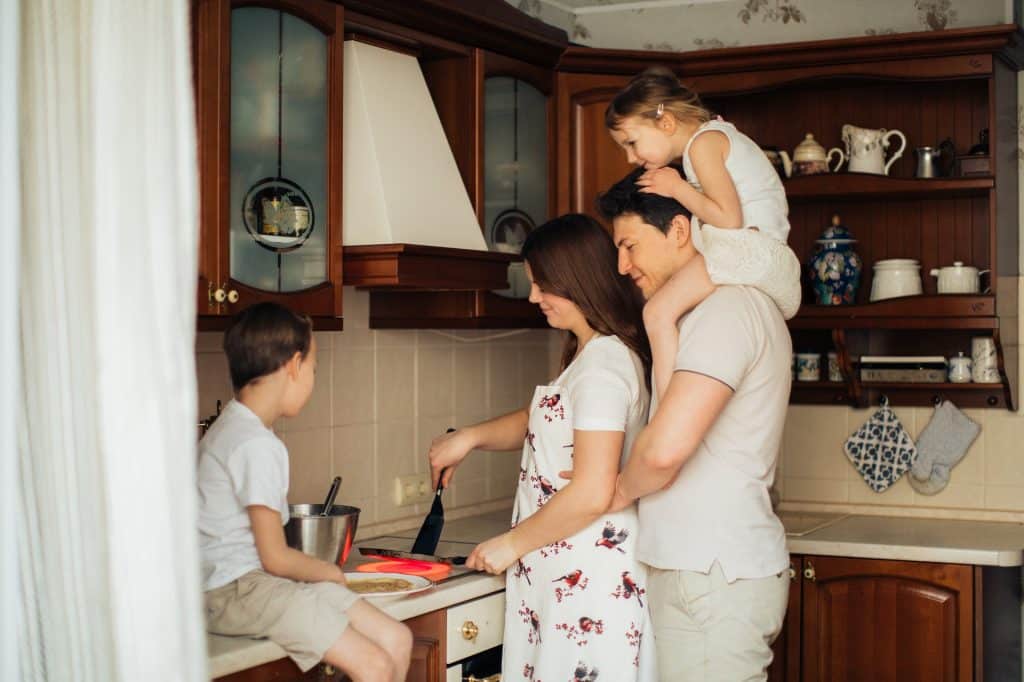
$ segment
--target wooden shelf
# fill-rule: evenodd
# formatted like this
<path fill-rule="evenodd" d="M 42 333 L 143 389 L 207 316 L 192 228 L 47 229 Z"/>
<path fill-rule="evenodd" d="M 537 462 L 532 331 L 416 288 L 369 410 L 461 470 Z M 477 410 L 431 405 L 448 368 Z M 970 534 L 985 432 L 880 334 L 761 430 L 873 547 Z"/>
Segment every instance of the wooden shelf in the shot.
<path fill-rule="evenodd" d="M 381 245 L 349 246 L 343 247 L 343 284 L 372 289 L 433 290 L 483 290 L 502 289 L 508 286 L 507 277 L 508 264 L 518 257 L 506 253 L 405 244 L 385 244 Z"/>
<path fill-rule="evenodd" d="M 841 405 L 854 403 L 850 386 L 844 382 L 818 381 L 799 381 L 794 379 L 791 386 L 790 403 L 795 404 L 832 404 Z"/>
<path fill-rule="evenodd" d="M 977 391 L 982 392 L 1002 391 L 1002 383 L 983 383 L 921 382 L 917 383 L 911 382 L 872 382 L 862 382 L 862 386 L 867 389 L 886 390 L 917 390 L 931 388 L 935 390 Z"/>
<path fill-rule="evenodd" d="M 425 291 L 421 292 L 371 291 L 370 298 L 369 324 L 372 329 L 494 329 L 548 328 L 546 319 L 536 306 L 523 299 L 513 299 L 499 296 L 489 291 Z"/>
<path fill-rule="evenodd" d="M 995 186 L 994 177 L 984 176 L 922 179 L 916 178 L 898 178 L 873 174 L 839 172 L 789 178 L 784 181 L 787 198 L 791 201 L 799 201 L 832 198 L 949 198 L 983 196 Z"/>
<path fill-rule="evenodd" d="M 1008 385 L 1004 383 L 913 383 L 891 382 L 861 382 L 862 396 L 861 405 L 866 406 L 878 405 L 883 394 L 892 406 L 909 406 L 936 405 L 944 399 L 949 399 L 960 408 L 994 408 L 1013 409 L 1009 394 Z"/>
<path fill-rule="evenodd" d="M 802 306 L 795 317 L 788 322 L 791 329 L 885 328 L 894 329 L 940 329 L 985 330 L 998 329 L 999 323 L 995 309 L 995 298 L 991 295 L 958 295 L 922 295 L 894 298 L 867 304 L 830 306 L 807 304 Z"/>

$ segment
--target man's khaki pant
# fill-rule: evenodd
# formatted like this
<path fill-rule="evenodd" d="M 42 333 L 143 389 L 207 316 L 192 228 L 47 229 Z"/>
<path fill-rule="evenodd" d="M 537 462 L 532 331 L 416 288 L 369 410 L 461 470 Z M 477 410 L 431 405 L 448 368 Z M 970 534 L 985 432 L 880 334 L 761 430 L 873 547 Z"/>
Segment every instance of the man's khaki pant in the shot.
<path fill-rule="evenodd" d="M 758 579 L 742 579 L 727 583 L 719 565 L 716 561 L 708 574 L 649 568 L 648 595 L 655 634 L 660 679 L 664 682 L 741 682 L 766 680 L 768 667 L 772 659 L 771 644 L 779 633 L 786 612 L 790 579 L 787 570 L 777 575 Z"/>

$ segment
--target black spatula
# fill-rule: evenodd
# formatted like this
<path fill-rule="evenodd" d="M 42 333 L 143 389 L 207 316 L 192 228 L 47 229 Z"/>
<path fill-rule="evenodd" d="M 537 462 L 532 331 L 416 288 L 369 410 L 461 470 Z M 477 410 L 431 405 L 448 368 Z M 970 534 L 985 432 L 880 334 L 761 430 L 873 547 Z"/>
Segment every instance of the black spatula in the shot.
<path fill-rule="evenodd" d="M 440 473 L 432 505 L 420 529 L 412 547 L 412 553 L 430 555 L 434 554 L 442 533 L 444 522 L 444 511 L 441 496 L 444 489 L 444 468 Z M 452 432 L 456 429 L 448 428 L 447 433 Z"/>

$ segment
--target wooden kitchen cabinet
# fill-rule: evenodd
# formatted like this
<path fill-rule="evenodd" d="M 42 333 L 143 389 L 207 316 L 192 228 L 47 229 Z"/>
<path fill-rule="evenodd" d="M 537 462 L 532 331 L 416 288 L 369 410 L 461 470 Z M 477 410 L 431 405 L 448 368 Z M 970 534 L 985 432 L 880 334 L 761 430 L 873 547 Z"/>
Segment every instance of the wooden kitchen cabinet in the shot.
<path fill-rule="evenodd" d="M 318 328 L 340 328 L 342 271 L 341 211 L 343 6 L 324 0 L 192 0 L 193 54 L 198 143 L 200 220 L 198 306 L 200 328 L 221 328 L 226 317 L 257 301 L 276 301 L 316 318 Z"/>
<path fill-rule="evenodd" d="M 595 196 L 629 171 L 625 156 L 606 132 L 603 113 L 613 97 L 632 76 L 655 63 L 672 67 L 714 113 L 720 114 L 762 145 L 791 151 L 809 131 L 826 148 L 842 146 L 840 134 L 843 124 L 902 130 L 907 136 L 908 148 L 886 176 L 843 172 L 785 179 L 790 208 L 790 244 L 804 264 L 814 255 L 818 237 L 836 213 L 859 241 L 854 247 L 865 263 L 855 306 L 818 306 L 808 290 L 799 314 L 790 322 L 796 351 L 825 353 L 836 349 L 844 359 L 845 381 L 794 383 L 793 402 L 871 406 L 885 394 L 892 405 L 930 405 L 947 398 L 962 406 L 1012 409 L 1016 395 L 1017 361 L 1015 344 L 1000 344 L 1000 330 L 1016 325 L 1016 278 L 1018 271 L 1017 71 L 1023 61 L 1015 25 L 675 53 L 569 47 L 559 64 L 557 86 L 557 211 L 594 213 Z M 972 336 L 990 336 L 996 340 L 1002 381 L 998 384 L 875 384 L 857 381 L 856 360 L 862 355 L 954 355 L 969 350 Z M 987 128 L 993 169 L 990 175 L 925 179 L 915 178 L 914 146 L 936 145 L 947 136 L 963 155 Z M 924 296 L 869 303 L 873 262 L 888 258 L 913 258 L 920 261 Z M 930 270 L 956 261 L 991 270 L 991 292 L 977 295 L 938 295 Z"/>
<path fill-rule="evenodd" d="M 768 682 L 800 682 L 801 612 L 801 588 L 803 564 L 799 556 L 791 556 L 789 569 L 790 579 L 790 588 L 786 615 L 782 630 L 772 646 L 773 660 L 768 672 Z"/>
<path fill-rule="evenodd" d="M 410 3 L 392 9 L 385 23 L 382 19 L 386 5 L 346 1 L 351 10 L 346 14 L 347 37 L 414 54 L 418 59 L 431 96 L 486 241 L 492 251 L 490 272 L 498 272 L 498 282 L 453 272 L 460 266 L 482 271 L 479 256 L 472 261 L 432 264 L 429 271 L 472 282 L 474 286 L 435 282 L 419 276 L 395 277 L 392 282 L 376 281 L 366 276 L 355 259 L 360 249 L 380 259 L 378 247 L 346 247 L 346 283 L 370 290 L 370 328 L 547 328 L 546 320 L 536 307 L 525 300 L 491 293 L 506 288 L 506 272 L 528 230 L 553 216 L 555 163 L 554 66 L 568 39 L 563 31 L 547 26 L 501 2 L 440 3 L 432 15 L 448 19 L 445 35 L 431 35 L 409 28 L 412 15 L 427 8 Z M 512 271 L 525 290 L 525 274 L 517 263 Z M 467 24 L 471 14 L 475 25 Z"/>
<path fill-rule="evenodd" d="M 837 682 L 860 680 L 899 680 L 909 682 L 947 682 L 975 680 L 975 627 L 974 570 L 973 566 L 896 561 L 807 556 L 803 558 L 802 605 L 802 679 L 806 682 L 824 681 Z"/>
<path fill-rule="evenodd" d="M 414 641 L 411 664 L 406 682 L 444 682 L 446 670 L 446 650 L 445 645 L 446 625 L 445 610 L 438 610 L 404 621 L 412 630 Z"/>

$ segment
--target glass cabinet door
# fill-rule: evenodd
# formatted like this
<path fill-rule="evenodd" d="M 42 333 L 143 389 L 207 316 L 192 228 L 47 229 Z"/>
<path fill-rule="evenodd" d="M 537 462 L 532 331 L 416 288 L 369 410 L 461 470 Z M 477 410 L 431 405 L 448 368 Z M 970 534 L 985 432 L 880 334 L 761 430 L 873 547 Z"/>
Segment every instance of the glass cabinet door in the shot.
<path fill-rule="evenodd" d="M 493 250 L 519 253 L 528 232 L 548 219 L 548 158 L 547 96 L 531 84 L 517 78 L 496 76 L 484 80 L 484 229 L 488 246 Z"/>
<path fill-rule="evenodd" d="M 313 25 L 296 16 L 280 10 L 255 7 L 244 7 L 231 10 L 230 97 L 230 183 L 229 226 L 230 279 L 265 292 L 287 293 L 307 290 L 329 280 L 327 200 L 328 164 L 328 37 Z"/>

